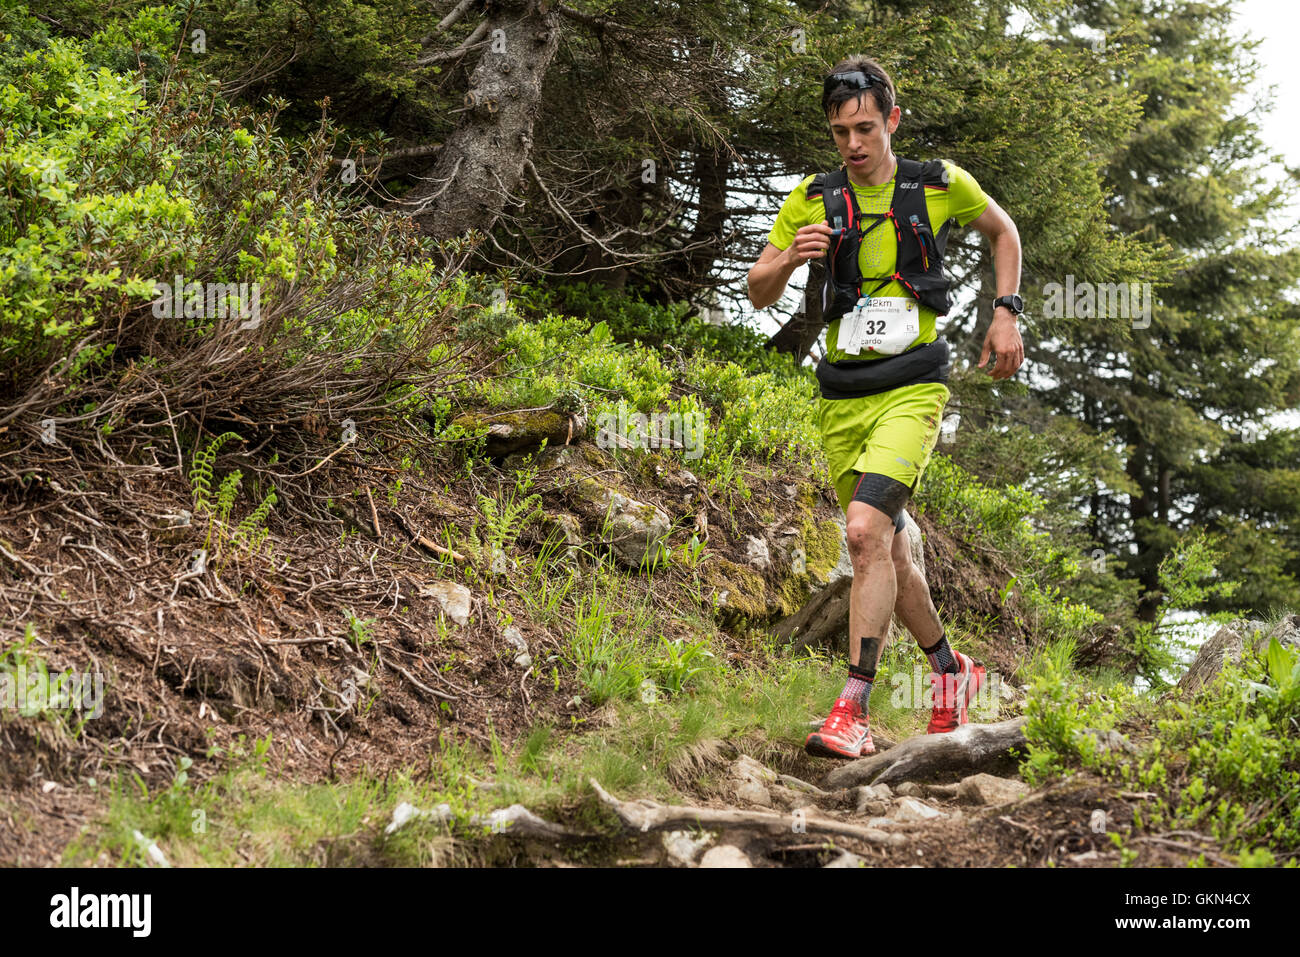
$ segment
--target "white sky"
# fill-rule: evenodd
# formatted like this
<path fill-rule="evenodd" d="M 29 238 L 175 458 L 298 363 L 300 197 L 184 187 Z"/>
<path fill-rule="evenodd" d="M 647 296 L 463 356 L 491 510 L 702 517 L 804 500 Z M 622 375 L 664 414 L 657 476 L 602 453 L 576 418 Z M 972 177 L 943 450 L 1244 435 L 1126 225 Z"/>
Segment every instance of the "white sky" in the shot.
<path fill-rule="evenodd" d="M 1300 166 L 1300 98 L 1300 57 L 1295 56 L 1294 39 L 1300 32 L 1300 5 L 1293 0 L 1239 0 L 1237 7 L 1237 26 L 1239 35 L 1244 38 L 1247 34 L 1264 42 L 1254 51 L 1262 66 L 1258 88 L 1274 87 L 1273 109 L 1261 119 L 1262 137 L 1272 151 L 1281 152 L 1289 166 Z"/>

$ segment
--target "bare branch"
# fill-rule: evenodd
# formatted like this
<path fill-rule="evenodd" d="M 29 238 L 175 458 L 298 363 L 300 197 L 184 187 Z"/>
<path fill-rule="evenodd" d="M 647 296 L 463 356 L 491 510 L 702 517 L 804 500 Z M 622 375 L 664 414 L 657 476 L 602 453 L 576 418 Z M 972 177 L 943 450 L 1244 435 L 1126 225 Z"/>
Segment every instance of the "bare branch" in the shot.
<path fill-rule="evenodd" d="M 480 37 L 488 30 L 488 21 L 484 20 L 480 22 L 473 32 L 458 46 L 452 50 L 433 53 L 420 58 L 415 63 L 415 67 L 423 67 L 461 57 L 487 41 L 480 41 Z"/>
<path fill-rule="evenodd" d="M 476 0 L 462 0 L 456 6 L 443 20 L 439 22 L 436 28 L 439 31 L 444 31 L 460 19 L 464 14 L 473 4 Z"/>

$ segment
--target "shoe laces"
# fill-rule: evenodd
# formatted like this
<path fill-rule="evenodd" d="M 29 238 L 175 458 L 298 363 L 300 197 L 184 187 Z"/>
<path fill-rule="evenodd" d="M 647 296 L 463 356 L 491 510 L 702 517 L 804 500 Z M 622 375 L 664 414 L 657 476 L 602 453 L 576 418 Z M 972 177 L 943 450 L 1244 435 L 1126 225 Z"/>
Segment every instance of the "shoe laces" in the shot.
<path fill-rule="evenodd" d="M 956 691 L 958 675 L 948 673 L 931 675 L 933 710 L 936 715 L 951 714 L 956 711 Z"/>
<path fill-rule="evenodd" d="M 859 719 L 859 711 L 852 703 L 845 699 L 837 699 L 835 704 L 822 728 L 823 732 L 832 733 L 846 729 Z"/>

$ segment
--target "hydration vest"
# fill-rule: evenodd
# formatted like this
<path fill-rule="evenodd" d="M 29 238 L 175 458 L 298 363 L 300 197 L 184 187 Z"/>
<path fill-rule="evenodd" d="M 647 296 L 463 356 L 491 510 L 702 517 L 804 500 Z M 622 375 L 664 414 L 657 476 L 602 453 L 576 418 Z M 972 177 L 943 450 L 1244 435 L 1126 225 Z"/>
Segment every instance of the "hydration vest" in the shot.
<path fill-rule="evenodd" d="M 846 169 L 816 175 L 805 191 L 808 199 L 822 196 L 827 222 L 833 229 L 843 227 L 846 232 L 832 239 L 826 255 L 827 278 L 822 295 L 823 321 L 828 323 L 852 310 L 860 297 L 873 295 L 892 281 L 898 281 L 922 304 L 942 317 L 950 310 L 949 281 L 941 266 L 949 228 L 946 221 L 937 234 L 931 228 L 926 201 L 926 188 L 948 189 L 942 160 L 924 162 L 899 158 L 890 210 L 883 214 L 864 214 L 860 210 Z M 897 242 L 896 270 L 892 275 L 863 277 L 859 265 L 859 249 L 864 236 L 888 219 L 893 224 Z M 868 219 L 876 220 L 864 229 L 861 224 Z"/>

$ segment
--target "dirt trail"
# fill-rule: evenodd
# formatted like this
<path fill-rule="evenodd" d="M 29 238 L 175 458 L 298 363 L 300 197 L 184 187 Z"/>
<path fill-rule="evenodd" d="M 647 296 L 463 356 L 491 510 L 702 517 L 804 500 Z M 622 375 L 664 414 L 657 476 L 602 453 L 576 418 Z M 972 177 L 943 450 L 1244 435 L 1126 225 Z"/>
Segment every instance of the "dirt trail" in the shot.
<path fill-rule="evenodd" d="M 825 775 L 837 766 L 811 758 L 806 778 L 782 773 L 742 755 L 721 768 L 720 785 L 694 810 L 661 806 L 654 810 L 642 802 L 622 802 L 618 808 L 631 832 L 650 821 L 659 835 L 660 864 L 688 866 L 782 866 L 1040 866 L 1115 866 L 1121 855 L 1105 833 L 1092 830 L 1093 811 L 1102 810 L 1112 830 L 1115 821 L 1132 821 L 1132 807 L 1102 782 L 1081 776 L 1035 792 L 1015 779 L 981 772 L 943 783 L 830 787 Z M 736 848 L 739 854 L 716 850 L 725 847 Z"/>
<path fill-rule="evenodd" d="M 951 779 L 831 788 L 827 774 L 849 765 L 810 758 L 794 747 L 769 762 L 799 770 L 800 775 L 786 773 L 714 740 L 699 746 L 693 787 L 686 788 L 680 805 L 612 794 L 592 778 L 592 791 L 624 826 L 614 838 L 543 820 L 517 805 L 477 819 L 515 849 L 510 863 L 542 866 L 705 867 L 1062 867 L 1114 867 L 1123 859 L 1110 834 L 1119 833 L 1138 866 L 1183 866 L 1203 849 L 1154 843 L 1132 833 L 1134 809 L 1152 795 L 1124 792 L 1086 772 L 1034 790 L 1014 776 L 1014 762 L 1005 758 L 989 765 L 999 772 L 947 776 Z M 416 818 L 446 816 L 447 810 L 406 807 L 388 825 L 393 831 Z M 1211 863 L 1218 862 L 1210 848 L 1204 848 Z"/>

